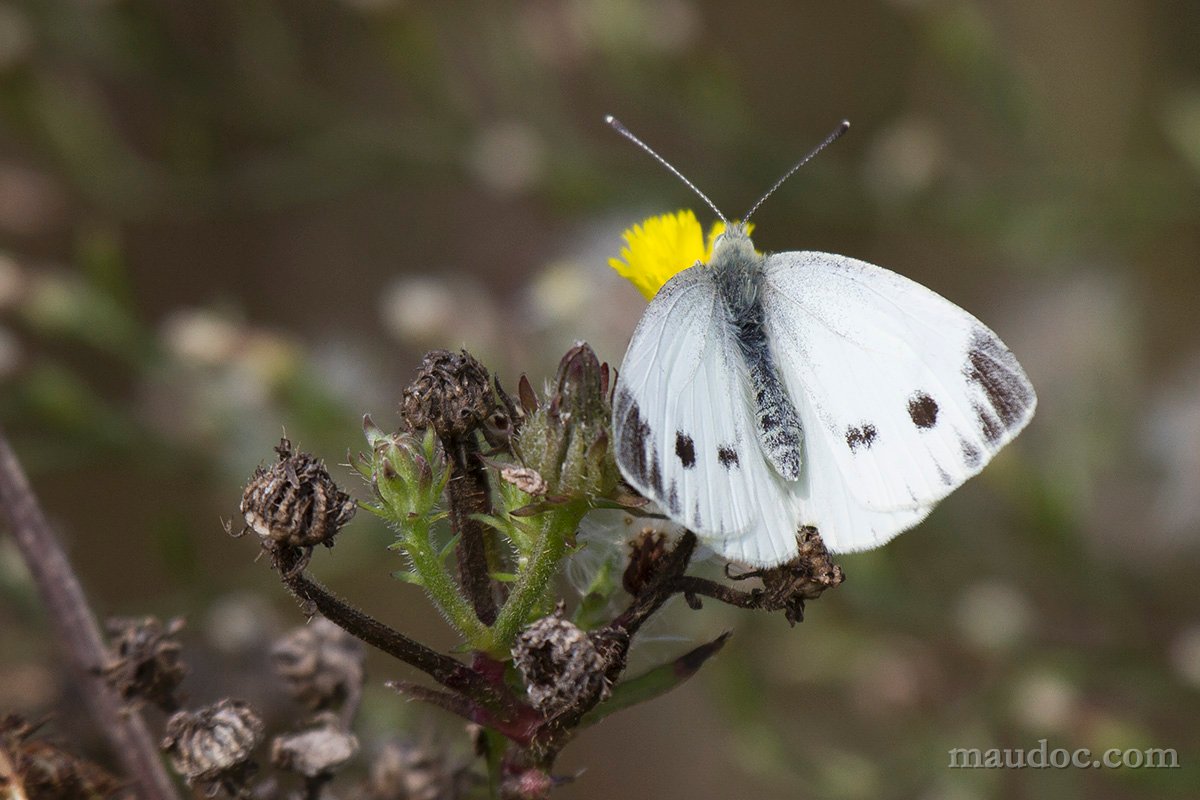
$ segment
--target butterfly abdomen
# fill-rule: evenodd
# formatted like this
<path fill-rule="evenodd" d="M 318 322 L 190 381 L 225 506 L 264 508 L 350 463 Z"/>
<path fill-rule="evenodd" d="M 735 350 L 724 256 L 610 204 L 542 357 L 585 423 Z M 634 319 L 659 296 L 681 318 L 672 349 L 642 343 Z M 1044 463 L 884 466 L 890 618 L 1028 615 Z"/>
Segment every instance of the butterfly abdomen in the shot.
<path fill-rule="evenodd" d="M 765 314 L 761 301 L 761 289 L 764 278 L 762 258 L 751 250 L 749 256 L 743 253 L 718 265 L 717 279 L 726 315 L 734 334 L 745 369 L 749 402 L 752 407 L 758 438 L 767 459 L 779 475 L 788 480 L 799 479 L 802 463 L 802 428 L 797 411 L 780 379 L 775 357 L 765 328 Z"/>

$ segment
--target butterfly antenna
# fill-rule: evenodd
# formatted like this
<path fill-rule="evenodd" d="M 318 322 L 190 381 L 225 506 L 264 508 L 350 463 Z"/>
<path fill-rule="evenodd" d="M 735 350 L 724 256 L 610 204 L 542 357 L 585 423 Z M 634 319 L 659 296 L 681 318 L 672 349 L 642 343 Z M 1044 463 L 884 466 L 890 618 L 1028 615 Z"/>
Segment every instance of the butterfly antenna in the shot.
<path fill-rule="evenodd" d="M 812 159 L 819 153 L 847 132 L 850 126 L 849 121 L 843 120 L 835 130 L 820 144 L 798 162 L 781 177 L 775 183 L 753 206 L 743 219 L 743 223 L 747 222 L 763 203 L 769 197 L 789 178 L 798 170 Z"/>
<path fill-rule="evenodd" d="M 708 205 L 720 219 L 724 223 L 728 224 L 728 220 L 708 197 L 701 191 L 677 169 L 625 127 L 621 122 L 611 115 L 606 115 L 605 122 L 616 131 L 646 152 L 677 177 Z"/>

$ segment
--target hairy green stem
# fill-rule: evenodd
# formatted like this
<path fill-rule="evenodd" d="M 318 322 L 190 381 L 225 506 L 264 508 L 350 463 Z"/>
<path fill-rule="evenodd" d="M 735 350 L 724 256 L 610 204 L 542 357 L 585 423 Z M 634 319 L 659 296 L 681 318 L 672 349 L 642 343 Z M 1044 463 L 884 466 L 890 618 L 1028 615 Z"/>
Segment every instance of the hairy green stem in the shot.
<path fill-rule="evenodd" d="M 543 531 L 529 561 L 521 567 L 515 587 L 502 608 L 491 630 L 493 643 L 492 654 L 506 656 L 520 630 L 527 622 L 536 605 L 543 599 L 565 553 L 567 538 L 573 535 L 587 508 L 583 502 L 576 502 L 546 513 Z"/>
<path fill-rule="evenodd" d="M 463 636 L 472 649 L 489 651 L 492 637 L 487 627 L 478 619 L 472 606 L 467 601 L 445 568 L 440 557 L 431 544 L 429 522 L 421 517 L 403 521 L 404 546 L 427 593 L 446 618 Z"/>

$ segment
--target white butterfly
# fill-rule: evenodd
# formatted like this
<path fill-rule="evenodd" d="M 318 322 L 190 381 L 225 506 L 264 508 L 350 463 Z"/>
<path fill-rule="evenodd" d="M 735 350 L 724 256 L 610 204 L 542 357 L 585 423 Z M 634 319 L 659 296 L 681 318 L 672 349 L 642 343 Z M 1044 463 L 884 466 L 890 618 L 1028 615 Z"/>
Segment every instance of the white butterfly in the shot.
<path fill-rule="evenodd" d="M 624 479 L 725 558 L 757 566 L 779 565 L 796 557 L 798 528 L 814 526 L 832 553 L 875 548 L 924 519 L 939 501 L 977 472 L 1031 420 L 1037 396 L 1018 362 L 1001 340 L 974 316 L 921 285 L 888 270 L 844 256 L 817 252 L 756 253 L 743 224 L 731 224 L 715 242 L 711 260 L 678 272 L 654 297 L 632 336 L 616 385 L 613 420 L 616 459 Z M 679 174 L 611 117 L 609 123 Z M 845 130 L 844 126 L 775 185 Z"/>

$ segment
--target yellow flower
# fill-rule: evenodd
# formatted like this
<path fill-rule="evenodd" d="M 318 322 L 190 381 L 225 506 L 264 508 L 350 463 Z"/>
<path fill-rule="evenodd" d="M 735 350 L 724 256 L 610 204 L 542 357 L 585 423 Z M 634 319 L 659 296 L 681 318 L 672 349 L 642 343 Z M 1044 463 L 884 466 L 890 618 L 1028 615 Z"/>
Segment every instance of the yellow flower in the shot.
<path fill-rule="evenodd" d="M 677 273 L 698 263 L 706 263 L 711 258 L 714 239 L 725 230 L 725 223 L 714 222 L 706 240 L 694 213 L 687 209 L 676 213 L 652 217 L 624 232 L 623 237 L 626 244 L 621 251 L 621 258 L 610 258 L 609 265 L 634 285 L 647 299 L 651 299 L 667 281 Z"/>

